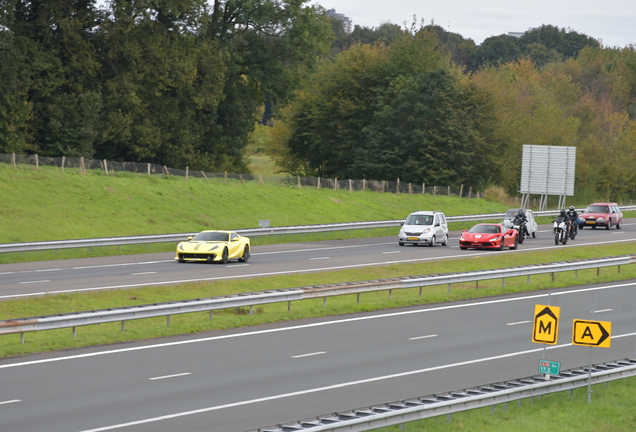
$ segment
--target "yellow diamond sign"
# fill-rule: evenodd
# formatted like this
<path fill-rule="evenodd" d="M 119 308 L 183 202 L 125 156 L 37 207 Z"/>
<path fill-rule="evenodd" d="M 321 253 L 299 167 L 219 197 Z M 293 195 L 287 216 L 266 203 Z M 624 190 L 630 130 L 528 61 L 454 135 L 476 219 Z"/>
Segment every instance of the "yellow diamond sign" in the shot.
<path fill-rule="evenodd" d="M 573 324 L 572 343 L 575 345 L 583 345 L 588 346 L 609 348 L 611 341 L 611 322 L 580 320 L 574 319 Z"/>
<path fill-rule="evenodd" d="M 534 322 L 533 328 L 532 341 L 536 343 L 552 344 L 553 345 L 557 344 L 558 334 L 558 327 L 560 312 L 560 307 L 541 305 L 535 305 Z"/>

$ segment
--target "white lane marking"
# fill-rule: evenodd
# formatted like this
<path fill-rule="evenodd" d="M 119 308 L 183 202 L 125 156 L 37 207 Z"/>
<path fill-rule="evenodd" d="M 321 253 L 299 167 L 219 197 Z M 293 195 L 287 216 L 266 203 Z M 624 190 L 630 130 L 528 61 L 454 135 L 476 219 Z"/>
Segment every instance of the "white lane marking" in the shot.
<path fill-rule="evenodd" d="M 423 336 L 413 337 L 409 338 L 409 340 L 417 340 L 431 338 L 437 337 L 439 335 L 425 335 L 427 336 Z"/>
<path fill-rule="evenodd" d="M 313 356 L 319 355 L 326 354 L 326 352 L 316 352 L 312 353 L 304 354 L 300 355 L 292 356 L 292 358 L 301 358 Z"/>
<path fill-rule="evenodd" d="M 567 344 L 538 348 L 476 359 L 421 369 L 363 379 L 354 381 L 344 382 L 326 386 L 307 389 L 259 398 L 220 405 L 154 417 L 82 431 L 80 432 L 101 432 L 133 426 L 151 423 L 230 408 L 255 404 L 257 403 L 282 399 L 308 394 L 355 386 L 370 383 L 405 377 L 458 367 L 465 366 L 519 356 L 541 352 L 545 349 L 549 350 L 562 348 L 571 346 L 571 344 Z M 636 333 L 631 333 L 617 337 L 624 337 L 636 335 Z"/>
<path fill-rule="evenodd" d="M 90 266 L 71 267 L 72 270 L 81 270 L 86 269 L 103 268 L 123 266 L 141 265 L 152 264 L 165 263 L 170 262 L 174 262 L 174 260 L 162 260 L 160 261 L 154 261 L 134 263 L 128 263 L 110 264 Z"/>
<path fill-rule="evenodd" d="M 388 245 L 395 244 L 395 242 L 388 242 L 384 243 L 379 243 L 359 245 L 335 246 L 326 247 L 318 248 L 313 248 L 292 250 L 265 252 L 255 253 L 251 256 L 260 255 L 272 255 L 277 254 L 292 253 L 309 252 L 327 250 L 347 249 L 352 248 L 361 248 L 366 247 Z"/>
<path fill-rule="evenodd" d="M 591 313 L 600 313 L 613 311 L 613 309 L 605 309 L 601 310 L 591 311 Z"/>
<path fill-rule="evenodd" d="M 403 251 L 385 251 L 387 252 L 383 252 L 383 254 L 391 254 L 400 253 Z"/>
<path fill-rule="evenodd" d="M 531 323 L 531 321 L 522 321 L 518 322 L 508 323 L 505 325 L 511 326 L 518 325 L 522 324 Z"/>
<path fill-rule="evenodd" d="M 185 376 L 190 375 L 192 374 L 188 372 L 186 373 L 182 373 L 169 375 L 156 377 L 149 378 L 149 380 L 159 380 L 171 378 Z"/>
<path fill-rule="evenodd" d="M 624 231 L 615 231 L 613 232 L 611 233 L 613 234 L 628 234 Z"/>
<path fill-rule="evenodd" d="M 56 271 L 60 271 L 63 269 L 40 269 L 42 270 L 37 270 L 34 272 L 45 272 Z"/>
<path fill-rule="evenodd" d="M 236 264 L 226 265 L 225 268 L 235 268 L 249 266 L 250 264 L 248 263 L 244 263 L 246 264 Z"/>
<path fill-rule="evenodd" d="M 155 271 L 153 272 L 145 272 L 133 273 L 130 275 L 144 275 L 151 274 L 155 274 L 159 273 Z"/>
<path fill-rule="evenodd" d="M 19 284 L 29 284 L 44 283 L 51 282 L 51 280 L 40 280 L 36 281 L 27 281 L 19 282 Z"/>
<path fill-rule="evenodd" d="M 23 400 L 19 400 L 15 399 L 17 400 L 12 400 L 4 401 L 0 402 L 0 406 L 1 405 L 7 404 L 20 402 Z"/>
<path fill-rule="evenodd" d="M 550 295 L 555 296 L 574 294 L 579 294 L 583 292 L 595 291 L 636 286 L 636 282 L 619 284 L 557 292 L 549 294 L 536 294 L 512 298 L 489 300 L 462 304 L 442 306 L 409 311 L 394 312 L 376 315 L 343 319 L 279 328 L 263 330 L 197 339 L 134 347 L 88 353 L 69 356 L 29 361 L 18 363 L 0 364 L 0 369 L 32 365 L 52 362 L 85 358 L 150 349 L 160 348 L 226 339 L 272 333 L 352 322 L 423 313 L 486 305 L 501 304 L 516 301 L 544 299 Z M 628 335 L 636 335 L 635 332 Z"/>
<path fill-rule="evenodd" d="M 330 257 L 317 257 L 313 258 L 308 259 L 310 260 L 323 260 L 330 259 Z"/>

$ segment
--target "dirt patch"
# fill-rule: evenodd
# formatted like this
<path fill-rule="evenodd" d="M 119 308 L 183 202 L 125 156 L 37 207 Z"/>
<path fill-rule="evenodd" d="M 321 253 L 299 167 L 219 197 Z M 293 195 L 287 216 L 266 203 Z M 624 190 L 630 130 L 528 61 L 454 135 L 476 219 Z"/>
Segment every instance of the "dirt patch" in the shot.
<path fill-rule="evenodd" d="M 334 198 L 330 198 L 333 202 L 340 203 L 341 203 L 343 202 L 339 199 Z"/>

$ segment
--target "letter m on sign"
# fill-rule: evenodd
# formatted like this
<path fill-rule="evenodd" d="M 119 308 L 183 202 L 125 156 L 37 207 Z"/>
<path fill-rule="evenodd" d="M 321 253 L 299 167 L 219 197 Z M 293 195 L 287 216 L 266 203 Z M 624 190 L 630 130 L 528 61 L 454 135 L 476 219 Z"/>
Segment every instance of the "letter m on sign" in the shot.
<path fill-rule="evenodd" d="M 535 305 L 534 323 L 533 328 L 532 341 L 536 343 L 552 344 L 553 345 L 557 344 L 558 336 L 558 326 L 560 311 L 560 307 L 541 305 Z"/>

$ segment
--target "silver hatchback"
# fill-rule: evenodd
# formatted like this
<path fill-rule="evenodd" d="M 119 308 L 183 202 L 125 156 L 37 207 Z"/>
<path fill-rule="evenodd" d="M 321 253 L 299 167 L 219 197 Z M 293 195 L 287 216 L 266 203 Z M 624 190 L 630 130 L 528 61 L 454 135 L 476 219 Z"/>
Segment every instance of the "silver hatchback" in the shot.
<path fill-rule="evenodd" d="M 444 246 L 448 245 L 448 225 L 444 213 L 437 211 L 418 211 L 410 214 L 403 223 L 398 236 L 398 245 L 403 246 L 406 244 L 434 246 L 436 244 L 440 244 Z"/>

